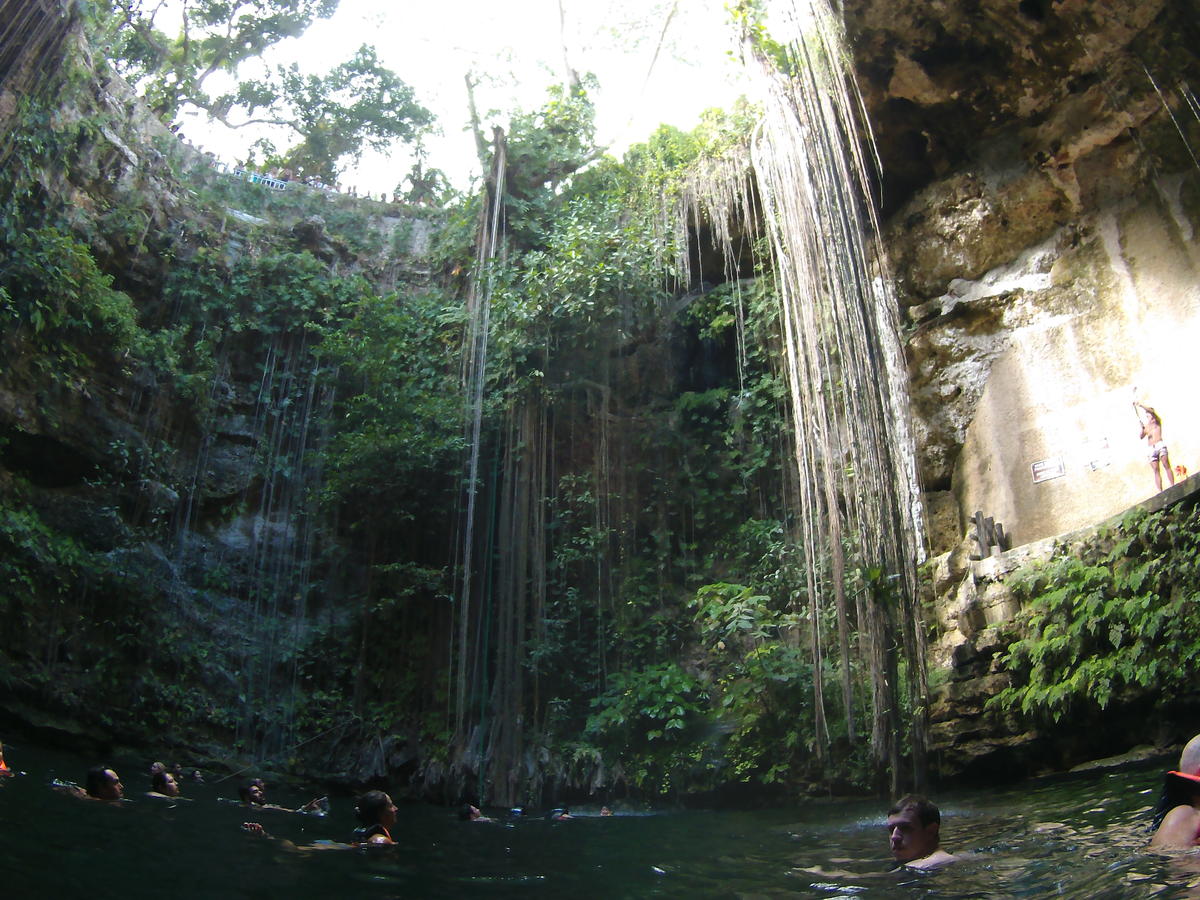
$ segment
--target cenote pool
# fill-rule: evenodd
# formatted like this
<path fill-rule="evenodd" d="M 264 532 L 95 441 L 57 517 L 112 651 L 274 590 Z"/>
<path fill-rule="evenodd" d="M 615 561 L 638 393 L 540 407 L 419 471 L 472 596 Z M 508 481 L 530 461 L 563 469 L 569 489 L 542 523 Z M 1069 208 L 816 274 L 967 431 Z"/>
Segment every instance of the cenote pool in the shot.
<path fill-rule="evenodd" d="M 81 780 L 89 761 L 12 743 L 6 747 L 10 766 L 28 773 L 0 787 L 0 833 L 3 839 L 0 891 L 12 898 L 189 898 L 730 897 L 1068 897 L 1072 898 L 1181 897 L 1200 895 L 1200 857 L 1144 854 L 1149 814 L 1159 794 L 1163 764 L 1034 781 L 1000 790 L 939 793 L 946 849 L 967 855 L 962 863 L 926 876 L 888 872 L 882 805 L 868 802 L 826 802 L 770 811 L 623 811 L 606 819 L 583 807 L 574 821 L 553 823 L 532 816 L 503 824 L 460 824 L 448 809 L 402 804 L 392 849 L 301 852 L 243 833 L 239 823 L 253 817 L 275 834 L 299 843 L 347 839 L 354 825 L 350 797 L 332 797 L 332 812 L 324 818 L 266 811 L 249 818 L 242 807 L 218 799 L 236 797 L 236 781 L 184 786 L 190 802 L 149 801 L 145 759 L 113 759 L 132 801 L 116 806 L 72 799 L 49 789 L 52 778 Z M 275 787 L 269 799 L 296 805 L 309 797 Z"/>

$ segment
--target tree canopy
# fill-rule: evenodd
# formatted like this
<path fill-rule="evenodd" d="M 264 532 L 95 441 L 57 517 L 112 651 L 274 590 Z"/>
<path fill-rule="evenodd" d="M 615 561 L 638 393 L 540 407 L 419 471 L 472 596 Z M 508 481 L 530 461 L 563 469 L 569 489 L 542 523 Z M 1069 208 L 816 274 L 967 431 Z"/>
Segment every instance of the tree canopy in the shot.
<path fill-rule="evenodd" d="M 413 90 L 398 75 L 382 65 L 374 48 L 363 45 L 352 58 L 323 75 L 302 74 L 297 66 L 277 66 L 260 79 L 239 79 L 230 90 L 213 91 L 209 80 L 219 72 L 235 78 L 240 65 L 261 55 L 270 47 L 287 38 L 298 37 L 317 20 L 330 18 L 337 9 L 338 0 L 179 0 L 172 6 L 164 0 L 152 4 L 134 0 L 108 0 L 99 21 L 114 67 L 141 91 L 148 105 L 164 120 L 174 119 L 185 107 L 197 108 L 230 128 L 262 123 L 289 129 L 300 141 L 287 149 L 265 145 L 273 160 L 299 173 L 333 181 L 346 159 L 357 159 L 365 147 L 384 150 L 394 139 L 413 143 L 433 123 L 433 115 L 417 102 Z M 172 37 L 162 19 L 168 10 L 179 12 L 179 31 Z"/>
<path fill-rule="evenodd" d="M 339 65 L 324 76 L 302 74 L 296 64 L 278 67 L 269 78 L 240 83 L 236 93 L 218 99 L 218 105 L 242 108 L 252 114 L 262 109 L 264 116 L 248 120 L 290 127 L 302 140 L 281 154 L 279 162 L 299 175 L 312 175 L 335 181 L 340 161 L 349 158 L 357 160 L 365 147 L 384 151 L 394 139 L 413 143 L 433 122 L 433 115 L 417 102 L 412 88 L 379 62 L 375 49 L 364 44 L 349 61 Z"/>

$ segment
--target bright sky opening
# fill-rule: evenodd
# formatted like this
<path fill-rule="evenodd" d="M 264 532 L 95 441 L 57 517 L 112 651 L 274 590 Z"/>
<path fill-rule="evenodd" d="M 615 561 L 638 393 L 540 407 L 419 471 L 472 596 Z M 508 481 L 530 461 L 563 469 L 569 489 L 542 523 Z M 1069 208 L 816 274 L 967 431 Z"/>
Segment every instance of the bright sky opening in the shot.
<path fill-rule="evenodd" d="M 741 92 L 740 63 L 730 56 L 736 45 L 723 0 L 563 0 L 561 18 L 559 0 L 439 0 L 429 3 L 382 0 L 343 0 L 334 18 L 314 24 L 304 36 L 272 47 L 264 64 L 297 64 L 304 73 L 322 73 L 349 59 L 363 43 L 375 46 L 382 62 L 416 90 L 418 100 L 437 116 L 440 133 L 425 140 L 428 166 L 441 168 L 456 187 L 466 188 L 479 169 L 469 119 L 465 76 L 469 71 L 477 79 L 476 100 L 485 135 L 494 123 L 506 127 L 510 113 L 540 107 L 550 85 L 565 82 L 567 65 L 581 74 L 594 73 L 600 84 L 595 94 L 598 140 L 616 156 L 664 123 L 690 130 L 707 107 L 729 107 Z M 400 146 L 389 156 L 369 152 L 341 178 L 344 185 L 365 193 L 391 193 L 410 170 L 413 158 Z M 231 163 L 245 158 L 249 145 L 264 132 L 247 129 L 229 130 L 194 113 L 182 120 L 189 141 Z M 286 135 L 273 138 L 281 149 L 290 143 Z M 252 62 L 243 67 L 243 77 L 254 75 Z"/>

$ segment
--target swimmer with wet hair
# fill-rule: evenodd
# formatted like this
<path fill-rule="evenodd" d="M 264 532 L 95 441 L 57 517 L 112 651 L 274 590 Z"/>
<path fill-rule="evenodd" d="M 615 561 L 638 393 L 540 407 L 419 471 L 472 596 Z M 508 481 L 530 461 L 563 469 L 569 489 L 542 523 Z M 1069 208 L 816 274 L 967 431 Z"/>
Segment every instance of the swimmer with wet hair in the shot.
<path fill-rule="evenodd" d="M 855 872 L 824 869 L 820 866 L 798 867 L 797 870 L 827 877 L 862 879 L 885 877 L 894 877 L 897 872 L 910 869 L 929 871 L 959 861 L 959 857 L 940 849 L 940 835 L 941 815 L 937 806 L 922 795 L 908 794 L 896 801 L 888 811 L 886 823 L 890 851 L 896 864 L 887 872 Z"/>
<path fill-rule="evenodd" d="M 395 845 L 390 830 L 396 823 L 397 809 L 387 792 L 372 790 L 361 795 L 356 802 L 355 814 L 361 824 L 355 831 L 351 843 L 342 843 L 322 840 L 300 846 L 285 838 L 278 838 L 270 834 L 261 823 L 248 821 L 241 824 L 241 829 L 252 836 L 267 838 L 290 850 L 304 852 Z M 256 786 L 251 784 L 245 786 L 244 790 Z"/>
<path fill-rule="evenodd" d="M 151 790 L 147 796 L 154 798 L 169 799 L 180 799 L 180 788 L 177 780 L 172 772 L 163 769 L 156 772 L 152 777 Z"/>
<path fill-rule="evenodd" d="M 93 798 L 112 802 L 122 800 L 124 796 L 124 789 L 119 777 L 111 767 L 101 765 L 94 767 L 88 771 L 86 781 L 87 794 Z"/>
<path fill-rule="evenodd" d="M 240 802 L 245 805 L 252 806 L 266 807 L 265 796 L 263 788 L 263 783 L 261 779 L 254 779 L 249 782 L 239 787 L 238 792 Z"/>
<path fill-rule="evenodd" d="M 483 816 L 479 808 L 468 802 L 461 805 L 458 811 L 458 817 L 460 821 L 487 823 L 497 821 L 489 817 Z"/>
<path fill-rule="evenodd" d="M 0 778 L 14 776 L 16 773 L 12 771 L 6 763 L 4 757 L 4 748 L 2 743 L 0 743 Z"/>
<path fill-rule="evenodd" d="M 355 814 L 362 826 L 354 831 L 353 843 L 358 846 L 367 845 L 391 845 L 396 843 L 390 833 L 390 828 L 394 826 L 396 821 L 397 808 L 387 793 L 377 790 L 370 790 L 359 797 L 355 809 Z"/>
<path fill-rule="evenodd" d="M 957 861 L 957 857 L 940 849 L 940 812 L 937 806 L 921 795 L 909 794 L 897 801 L 889 810 L 886 824 L 892 856 L 898 864 L 907 868 L 927 870 L 937 868 Z"/>
<path fill-rule="evenodd" d="M 1181 753 L 1178 769 L 1167 773 L 1164 783 L 1164 789 L 1154 821 L 1156 831 L 1149 845 L 1150 849 L 1161 850 L 1174 850 L 1187 849 L 1200 845 L 1200 735 L 1196 735 L 1186 744 Z"/>
<path fill-rule="evenodd" d="M 72 783 L 55 780 L 52 784 L 53 789 L 80 799 L 97 800 L 113 803 L 120 803 L 124 798 L 124 788 L 117 773 L 110 766 L 98 765 L 87 770 L 84 789 Z"/>
<path fill-rule="evenodd" d="M 323 816 L 327 814 L 328 808 L 328 797 L 316 798 L 297 808 L 291 808 L 267 802 L 265 794 L 265 782 L 260 778 L 255 778 L 238 788 L 240 802 L 245 806 L 261 809 L 297 813 L 310 813 Z"/>

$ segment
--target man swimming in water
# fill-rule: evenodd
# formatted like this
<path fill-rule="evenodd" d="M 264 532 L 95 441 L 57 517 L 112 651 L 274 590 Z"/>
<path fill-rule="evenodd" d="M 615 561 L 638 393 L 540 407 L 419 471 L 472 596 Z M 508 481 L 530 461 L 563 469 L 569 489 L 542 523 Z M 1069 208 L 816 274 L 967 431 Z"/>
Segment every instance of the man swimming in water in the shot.
<path fill-rule="evenodd" d="M 957 861 L 957 857 L 940 848 L 940 812 L 937 806 L 923 796 L 910 794 L 898 800 L 888 812 L 887 828 L 892 856 L 899 865 L 912 869 L 931 870 Z"/>
<path fill-rule="evenodd" d="M 104 766 L 96 766 L 88 771 L 86 781 L 86 792 L 92 798 L 112 802 L 121 801 L 124 797 L 124 789 L 119 777 L 112 768 Z"/>
<path fill-rule="evenodd" d="M 886 826 L 889 838 L 890 850 L 896 864 L 889 872 L 870 871 L 858 872 L 839 870 L 827 870 L 820 866 L 798 867 L 797 871 L 833 878 L 863 879 L 891 877 L 900 869 L 933 870 L 957 861 L 958 857 L 940 849 L 940 812 L 937 806 L 923 796 L 910 794 L 901 798 L 889 809 Z"/>
<path fill-rule="evenodd" d="M 54 789 L 80 799 L 98 800 L 115 803 L 121 802 L 124 797 L 124 789 L 119 777 L 112 768 L 104 765 L 97 765 L 88 770 L 85 781 L 86 788 L 81 788 L 76 784 L 56 780 L 51 784 Z"/>
<path fill-rule="evenodd" d="M 328 797 L 315 798 L 302 806 L 294 809 L 267 802 L 265 792 L 265 782 L 260 778 L 255 778 L 239 788 L 239 801 L 245 806 L 255 808 L 297 813 L 311 813 L 319 815 L 325 815 L 328 807 Z"/>
<path fill-rule="evenodd" d="M 1186 744 L 1181 754 L 1178 770 L 1167 773 L 1163 797 L 1160 806 L 1161 819 L 1149 847 L 1158 850 L 1188 849 L 1200 845 L 1200 735 L 1196 735 Z"/>

